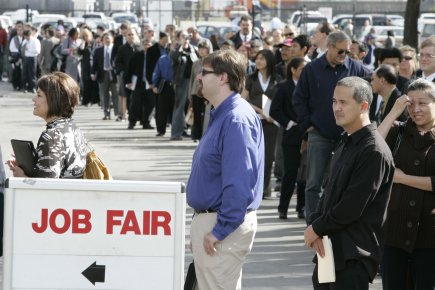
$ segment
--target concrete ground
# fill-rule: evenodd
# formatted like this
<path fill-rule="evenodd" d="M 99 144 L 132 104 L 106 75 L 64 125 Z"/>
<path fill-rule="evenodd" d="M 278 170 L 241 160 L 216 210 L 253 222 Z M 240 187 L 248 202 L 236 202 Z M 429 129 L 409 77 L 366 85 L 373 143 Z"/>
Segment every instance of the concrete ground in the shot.
<path fill-rule="evenodd" d="M 75 121 L 95 148 L 99 155 L 108 166 L 114 178 L 120 180 L 169 181 L 179 181 L 186 182 L 189 175 L 192 155 L 197 144 L 190 140 L 174 141 L 169 141 L 169 130 L 165 137 L 155 137 L 156 130 L 144 130 L 138 127 L 134 130 L 127 130 L 127 123 L 112 120 L 102 121 L 103 112 L 97 105 L 89 107 L 78 107 L 74 116 Z M 303 232 L 305 228 L 305 221 L 296 218 L 293 200 L 287 221 L 278 219 L 276 207 L 279 202 L 275 192 L 274 197 L 264 200 L 258 212 L 258 232 L 255 239 L 252 252 L 248 257 L 243 270 L 243 289 L 266 289 L 270 290 L 279 289 L 288 289 L 301 290 L 312 289 L 311 282 L 311 274 L 313 269 L 312 258 L 315 253 L 303 245 Z M 10 139 L 32 140 L 35 144 L 41 132 L 45 126 L 44 120 L 32 115 L 33 106 L 31 99 L 34 95 L 17 92 L 13 92 L 10 83 L 0 82 L 0 142 L 4 160 L 10 157 L 11 152 Z M 189 229 L 192 215 L 192 211 L 189 207 L 186 213 L 186 245 L 189 244 Z M 192 260 L 191 253 L 186 246 L 185 269 Z M 376 279 L 369 289 L 382 289 L 380 279 Z"/>

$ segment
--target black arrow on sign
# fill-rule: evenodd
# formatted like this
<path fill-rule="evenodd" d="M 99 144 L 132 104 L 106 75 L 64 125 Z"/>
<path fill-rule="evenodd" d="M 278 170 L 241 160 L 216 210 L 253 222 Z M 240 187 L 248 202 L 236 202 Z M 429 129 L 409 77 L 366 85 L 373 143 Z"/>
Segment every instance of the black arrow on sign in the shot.
<path fill-rule="evenodd" d="M 94 286 L 96 282 L 105 282 L 105 266 L 103 265 L 96 265 L 96 260 L 95 262 L 82 272 L 82 275 L 86 277 Z"/>

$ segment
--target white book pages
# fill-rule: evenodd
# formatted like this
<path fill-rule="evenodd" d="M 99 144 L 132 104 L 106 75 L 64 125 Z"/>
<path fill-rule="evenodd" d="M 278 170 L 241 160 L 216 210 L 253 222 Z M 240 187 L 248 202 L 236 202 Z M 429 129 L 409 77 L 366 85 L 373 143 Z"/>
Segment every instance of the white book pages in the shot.
<path fill-rule="evenodd" d="M 325 252 L 325 256 L 323 258 L 318 254 L 317 253 L 318 263 L 318 277 L 319 283 L 330 283 L 335 282 L 336 278 L 335 273 L 335 265 L 334 261 L 333 250 L 331 241 L 328 236 L 323 236 L 322 241 Z"/>

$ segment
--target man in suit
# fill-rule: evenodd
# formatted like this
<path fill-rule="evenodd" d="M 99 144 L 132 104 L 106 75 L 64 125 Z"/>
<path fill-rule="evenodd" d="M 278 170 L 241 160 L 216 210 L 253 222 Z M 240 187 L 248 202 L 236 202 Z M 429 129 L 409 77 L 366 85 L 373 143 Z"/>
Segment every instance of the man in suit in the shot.
<path fill-rule="evenodd" d="M 113 59 L 116 59 L 116 56 L 119 48 L 123 45 L 127 43 L 128 39 L 128 35 L 130 27 L 130 23 L 127 21 L 120 25 L 120 34 L 114 37 L 113 47 L 112 56 L 113 54 Z"/>
<path fill-rule="evenodd" d="M 378 66 L 382 64 L 385 64 L 393 66 L 397 73 L 397 82 L 396 86 L 398 90 L 403 94 L 406 90 L 409 84 L 409 79 L 403 77 L 398 74 L 399 68 L 399 66 L 402 60 L 402 55 L 401 51 L 397 48 L 393 48 L 387 49 L 385 48 L 380 50 L 379 55 Z"/>
<path fill-rule="evenodd" d="M 149 122 L 149 117 L 152 111 L 154 102 L 153 97 L 148 94 L 150 87 L 146 77 L 147 53 L 148 49 L 150 48 L 152 43 L 147 39 L 143 39 L 143 50 L 135 52 L 131 58 L 125 77 L 126 87 L 132 90 L 132 96 L 129 108 L 129 114 L 128 121 L 129 119 L 128 129 L 134 129 L 135 125 L 137 121 L 142 121 L 143 129 L 154 129 Z"/>
<path fill-rule="evenodd" d="M 244 43 L 248 43 L 253 39 L 257 39 L 262 40 L 262 39 L 261 35 L 256 32 L 253 28 L 252 19 L 250 16 L 242 16 L 239 23 L 240 30 L 231 38 L 234 44 L 236 49 L 237 49 Z"/>
<path fill-rule="evenodd" d="M 113 44 L 113 36 L 109 33 L 103 33 L 103 46 L 96 49 L 94 53 L 93 64 L 91 70 L 91 76 L 92 80 L 97 80 L 99 84 L 99 88 L 100 100 L 102 103 L 104 110 L 104 115 L 103 120 L 108 120 L 111 118 L 110 114 L 110 110 L 111 100 L 113 104 L 114 116 L 118 115 L 118 103 L 117 80 L 114 69 L 114 65 L 112 56 Z"/>
<path fill-rule="evenodd" d="M 47 74 L 51 72 L 51 66 L 53 62 L 54 57 L 51 51 L 55 45 L 59 44 L 59 39 L 55 37 L 55 32 L 53 28 L 49 27 L 46 31 L 47 38 L 41 41 L 41 52 L 39 56 L 38 60 L 41 70 L 41 74 L 43 75 Z"/>
<path fill-rule="evenodd" d="M 330 176 L 316 212 L 309 219 L 310 226 L 304 231 L 304 238 L 305 244 L 316 251 L 322 258 L 326 255 L 322 240 L 329 236 L 332 244 L 336 280 L 331 283 L 320 283 L 318 276 L 318 265 L 314 269 L 312 278 L 314 289 L 319 290 L 333 289 L 340 290 L 369 290 L 369 284 L 376 276 L 382 254 L 384 239 L 383 227 L 392 186 L 395 166 L 390 149 L 369 118 L 369 108 L 372 101 L 372 91 L 369 84 L 359 77 L 346 77 L 338 82 L 333 94 L 333 110 L 336 123 L 344 129 L 340 142 L 335 150 L 331 160 Z"/>
<path fill-rule="evenodd" d="M 390 111 L 394 105 L 395 101 L 402 95 L 396 86 L 398 76 L 395 70 L 391 65 L 387 65 L 383 64 L 378 67 L 373 73 L 371 83 L 373 91 L 376 97 L 372 103 L 370 109 L 370 118 L 372 121 L 376 121 L 378 125 L 381 123 L 385 116 L 387 116 Z M 400 121 L 405 121 L 407 117 L 403 114 L 397 119 Z"/>
<path fill-rule="evenodd" d="M 115 58 L 115 69 L 117 74 L 118 84 L 119 92 L 118 90 L 119 98 L 119 114 L 116 120 L 118 121 L 125 120 L 125 118 L 127 107 L 127 101 L 130 94 L 130 90 L 125 87 L 125 75 L 129 65 L 131 58 L 135 51 L 140 48 L 139 44 L 135 44 L 135 36 L 134 31 L 128 27 L 126 37 L 127 35 L 127 42 L 119 47 L 118 51 Z"/>

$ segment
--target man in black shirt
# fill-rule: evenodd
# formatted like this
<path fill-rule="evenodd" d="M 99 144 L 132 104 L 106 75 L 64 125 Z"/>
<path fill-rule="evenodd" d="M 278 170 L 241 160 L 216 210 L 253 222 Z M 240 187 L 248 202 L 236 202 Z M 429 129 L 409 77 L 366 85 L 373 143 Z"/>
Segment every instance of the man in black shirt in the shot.
<path fill-rule="evenodd" d="M 313 283 L 314 289 L 341 289 L 345 290 L 360 289 L 369 289 L 369 284 L 375 276 L 380 262 L 381 252 L 384 242 L 382 230 L 393 179 L 394 171 L 393 159 L 387 145 L 377 131 L 376 126 L 370 123 L 369 110 L 372 99 L 372 91 L 370 85 L 362 79 L 357 77 L 347 77 L 338 82 L 333 94 L 333 110 L 337 125 L 341 126 L 345 131 L 342 135 L 342 140 L 335 151 L 331 161 L 331 172 L 323 195 L 320 201 L 316 212 L 311 216 L 310 225 L 304 232 L 305 244 L 315 249 L 320 256 L 325 255 L 321 237 L 328 235 L 331 239 L 335 264 L 336 281 L 332 283 L 319 283 L 316 266 L 313 273 Z"/>

